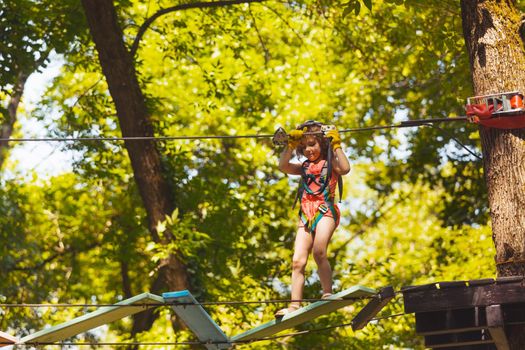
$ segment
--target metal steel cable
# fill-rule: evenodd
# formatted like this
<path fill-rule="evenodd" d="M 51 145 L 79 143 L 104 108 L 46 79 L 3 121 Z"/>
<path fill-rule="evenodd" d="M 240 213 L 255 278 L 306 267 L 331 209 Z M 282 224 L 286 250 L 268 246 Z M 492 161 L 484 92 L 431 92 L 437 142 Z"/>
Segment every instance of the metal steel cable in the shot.
<path fill-rule="evenodd" d="M 0 303 L 0 308 L 70 308 L 87 308 L 91 307 L 95 308 L 104 307 L 140 307 L 144 308 L 175 305 L 184 306 L 198 305 L 199 306 L 230 305 L 266 304 L 281 304 L 295 302 L 301 302 L 308 303 L 320 301 L 338 301 L 334 300 L 317 298 L 312 298 L 308 299 L 279 299 L 259 300 L 237 301 L 226 301 L 204 302 L 199 302 L 195 303 L 189 302 L 176 302 L 154 303 L 146 303 L 124 304 L 113 303 L 101 304 L 76 303 L 72 304 L 66 303 L 59 303 L 55 304 L 51 303 Z M 344 299 L 347 300 L 363 300 L 375 298 L 374 294 L 370 296 L 350 297 Z"/>
<path fill-rule="evenodd" d="M 189 140 L 222 139 L 272 138 L 275 134 L 249 134 L 245 135 L 223 135 L 171 136 L 136 136 L 114 137 L 83 137 L 31 138 L 0 138 L 0 142 L 50 142 L 105 141 L 158 141 Z M 348 133 L 397 128 L 418 127 L 430 123 L 436 123 L 462 121 L 466 121 L 468 117 L 453 117 L 449 118 L 423 119 L 404 121 L 397 124 L 393 124 L 381 126 L 362 127 L 343 129 L 339 130 L 340 133 Z"/>

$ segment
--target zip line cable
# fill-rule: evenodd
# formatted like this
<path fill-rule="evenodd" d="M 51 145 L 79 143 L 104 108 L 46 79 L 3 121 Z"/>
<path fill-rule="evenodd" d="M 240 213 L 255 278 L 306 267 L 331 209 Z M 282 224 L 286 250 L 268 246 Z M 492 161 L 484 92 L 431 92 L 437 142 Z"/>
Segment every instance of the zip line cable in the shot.
<path fill-rule="evenodd" d="M 246 135 L 208 135 L 186 136 L 134 136 L 112 137 L 68 137 L 46 138 L 0 138 L 0 142 L 78 142 L 101 141 L 164 141 L 187 140 L 234 139 L 252 139 L 273 138 L 275 134 L 248 134 Z M 341 129 L 338 133 L 348 133 L 369 131 L 413 127 L 429 126 L 434 127 L 443 132 L 446 130 L 434 125 L 436 123 L 463 121 L 467 121 L 469 117 L 463 116 L 457 117 L 428 119 L 420 119 L 403 121 L 397 124 L 382 125 L 376 126 Z M 483 159 L 467 147 L 456 138 L 452 136 L 451 138 L 471 155 L 479 159 Z"/>
<path fill-rule="evenodd" d="M 241 340 L 228 342 L 212 342 L 194 341 L 172 342 L 29 342 L 15 345 L 24 347 L 48 345 L 65 346 L 90 346 L 94 347 L 101 346 L 152 346 L 156 345 L 163 346 L 171 345 L 176 346 L 199 345 L 207 345 L 246 344 L 262 341 L 269 341 L 283 338 L 292 337 L 331 330 L 351 326 L 353 323 L 344 323 L 335 325 L 319 328 L 294 332 L 278 335 L 251 339 L 249 340 Z M 370 321 L 379 321 L 396 317 L 407 316 L 405 313 L 396 313 L 398 314 L 393 314 L 378 316 L 371 319 Z M 14 345 L 11 343 L 6 343 L 0 342 L 0 345 Z"/>
<path fill-rule="evenodd" d="M 211 135 L 189 136 L 134 136 L 112 137 L 69 137 L 47 138 L 0 138 L 0 142 L 62 142 L 85 141 L 160 141 L 183 140 L 227 139 L 266 138 L 272 138 L 275 134 L 248 134 L 246 135 Z M 392 124 L 381 126 L 362 127 L 343 129 L 339 130 L 340 133 L 347 133 L 368 131 L 399 128 L 416 127 L 423 126 L 430 123 L 437 123 L 463 121 L 468 120 L 465 115 L 460 117 L 441 118 L 431 119 L 422 119 L 403 121 L 397 124 Z"/>

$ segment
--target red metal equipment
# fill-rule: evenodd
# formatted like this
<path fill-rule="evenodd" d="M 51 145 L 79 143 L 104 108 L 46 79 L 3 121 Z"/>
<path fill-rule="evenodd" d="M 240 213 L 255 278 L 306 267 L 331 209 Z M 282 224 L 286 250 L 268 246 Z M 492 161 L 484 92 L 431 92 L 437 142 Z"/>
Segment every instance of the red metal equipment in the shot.
<path fill-rule="evenodd" d="M 525 128 L 525 111 L 523 99 L 524 97 L 522 93 L 518 91 L 514 91 L 495 94 L 471 97 L 467 99 L 466 112 L 469 121 L 478 124 L 493 128 L 504 129 L 512 129 Z"/>

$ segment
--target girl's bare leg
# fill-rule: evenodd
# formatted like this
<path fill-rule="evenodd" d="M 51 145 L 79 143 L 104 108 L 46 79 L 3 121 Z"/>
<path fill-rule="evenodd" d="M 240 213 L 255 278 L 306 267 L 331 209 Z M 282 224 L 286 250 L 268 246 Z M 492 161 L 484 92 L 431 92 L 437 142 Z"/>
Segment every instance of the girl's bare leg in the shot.
<path fill-rule="evenodd" d="M 313 256 L 318 268 L 318 273 L 322 289 L 324 294 L 328 293 L 332 293 L 332 271 L 327 254 L 328 245 L 336 227 L 334 218 L 324 216 L 319 222 L 316 228 L 316 231 L 313 243 Z"/>
<path fill-rule="evenodd" d="M 305 230 L 303 226 L 300 226 L 296 235 L 292 265 L 292 272 L 291 295 L 292 300 L 301 300 L 303 297 L 303 291 L 305 280 L 305 269 L 310 251 L 311 251 L 313 243 L 313 236 Z M 297 308 L 300 306 L 300 302 L 293 302 L 289 305 L 293 308 Z"/>

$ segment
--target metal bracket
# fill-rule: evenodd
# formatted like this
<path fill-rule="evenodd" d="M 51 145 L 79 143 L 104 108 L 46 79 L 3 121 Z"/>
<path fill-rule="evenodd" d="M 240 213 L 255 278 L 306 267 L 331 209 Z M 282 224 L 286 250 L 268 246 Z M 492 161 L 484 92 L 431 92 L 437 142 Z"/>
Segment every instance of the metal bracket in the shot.
<path fill-rule="evenodd" d="M 325 134 L 329 131 L 333 130 L 337 130 L 336 129 L 335 125 L 327 125 L 323 124 L 321 127 L 321 132 L 322 130 L 323 134 Z"/>
<path fill-rule="evenodd" d="M 288 140 L 288 135 L 285 130 L 281 127 L 279 127 L 274 134 L 272 141 L 275 146 L 284 146 L 287 144 Z"/>

